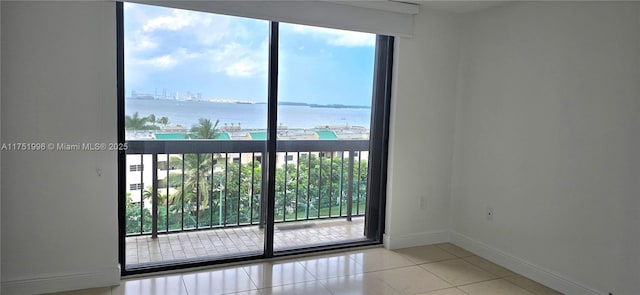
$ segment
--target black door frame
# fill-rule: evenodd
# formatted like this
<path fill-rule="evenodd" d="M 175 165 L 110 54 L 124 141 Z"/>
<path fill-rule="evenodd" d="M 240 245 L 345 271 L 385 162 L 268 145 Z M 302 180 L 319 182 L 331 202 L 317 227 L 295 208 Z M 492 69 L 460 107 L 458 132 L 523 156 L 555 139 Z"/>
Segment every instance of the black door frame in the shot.
<path fill-rule="evenodd" d="M 366 241 L 338 243 L 330 245 L 314 246 L 292 250 L 274 252 L 273 246 L 275 199 L 275 177 L 268 177 L 276 173 L 277 118 L 278 98 L 278 64 L 279 22 L 269 22 L 269 48 L 268 83 L 267 166 L 266 172 L 267 186 L 264 232 L 264 251 L 262 255 L 250 255 L 225 259 L 212 260 L 206 257 L 185 261 L 179 261 L 149 265 L 137 265 L 131 268 L 126 268 L 126 187 L 126 151 L 118 151 L 118 200 L 119 262 L 121 266 L 121 275 L 125 276 L 145 273 L 165 271 L 268 258 L 369 245 L 381 244 L 384 232 L 386 193 L 388 141 L 394 37 L 377 35 L 375 53 L 371 121 L 370 146 L 369 155 L 369 180 L 367 186 L 367 195 L 370 201 L 366 203 L 365 230 Z M 124 66 L 124 11 L 123 2 L 116 2 L 116 10 L 117 112 L 118 143 L 125 143 L 125 94 L 124 83 L 125 79 Z"/>

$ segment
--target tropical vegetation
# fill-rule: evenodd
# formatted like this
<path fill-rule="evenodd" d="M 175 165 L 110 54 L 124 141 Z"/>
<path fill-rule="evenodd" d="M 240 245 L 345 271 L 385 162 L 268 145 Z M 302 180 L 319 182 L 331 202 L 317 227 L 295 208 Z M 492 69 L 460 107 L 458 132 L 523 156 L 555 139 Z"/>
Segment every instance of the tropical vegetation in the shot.
<path fill-rule="evenodd" d="M 171 156 L 170 163 L 171 171 L 168 178 L 163 179 L 160 183 L 167 184 L 158 189 L 158 222 L 160 231 L 220 226 L 258 224 L 260 220 L 262 191 L 262 168 L 259 160 L 241 164 L 230 162 L 213 154 L 187 154 Z M 348 159 L 337 155 L 332 158 L 312 154 L 307 157 L 299 159 L 299 163 L 291 162 L 276 169 L 275 222 L 302 220 L 327 217 L 346 216 L 347 212 L 348 178 Z M 140 233 L 142 219 L 142 232 L 151 231 L 152 214 L 150 209 L 151 199 L 151 186 L 142 191 L 143 209 L 139 203 L 133 203 L 128 194 L 127 213 L 127 233 Z M 354 178 L 352 215 L 362 214 L 365 209 L 367 178 L 367 161 L 354 160 L 353 180 Z"/>
<path fill-rule="evenodd" d="M 159 182 L 157 194 L 158 198 L 158 227 L 160 231 L 256 224 L 260 222 L 263 189 L 261 156 L 256 153 L 250 161 L 243 162 L 240 157 L 234 159 L 228 158 L 229 154 L 204 153 L 202 154 L 184 154 L 167 156 L 168 160 L 167 174 Z M 317 153 L 300 154 L 296 160 L 288 160 L 280 167 L 276 167 L 275 221 L 280 222 L 339 216 L 346 216 L 348 199 L 349 158 L 341 153 Z M 151 207 L 152 197 L 152 187 L 148 185 L 137 199 L 142 202 L 133 202 L 131 194 L 127 194 L 126 215 L 126 232 L 132 234 L 151 231 L 152 217 Z M 352 215 L 364 213 L 365 207 L 368 168 L 366 160 L 360 160 L 356 157 L 353 168 L 352 205 Z M 141 118 L 137 112 L 131 117 L 127 115 L 125 125 L 132 130 L 148 130 L 158 128 L 156 123 L 166 126 L 170 120 L 165 117 L 157 119 L 154 114 Z M 218 123 L 202 117 L 190 130 L 192 139 L 215 139 L 219 134 Z M 285 159 L 291 154 L 283 154 Z"/>
<path fill-rule="evenodd" d="M 151 114 L 145 117 L 141 117 L 137 111 L 132 115 L 125 115 L 125 130 L 158 130 L 161 128 L 156 124 L 160 124 L 164 127 L 168 126 L 169 121 L 169 117 L 164 117 L 156 118 L 155 114 Z"/>

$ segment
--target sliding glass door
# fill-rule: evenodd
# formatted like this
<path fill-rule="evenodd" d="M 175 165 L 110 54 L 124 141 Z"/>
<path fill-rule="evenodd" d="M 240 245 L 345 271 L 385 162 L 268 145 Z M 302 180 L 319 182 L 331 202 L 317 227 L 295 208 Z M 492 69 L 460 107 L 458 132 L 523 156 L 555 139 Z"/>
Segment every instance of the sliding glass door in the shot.
<path fill-rule="evenodd" d="M 125 158 L 125 233 L 126 269 L 214 259 L 218 260 L 247 256 L 261 256 L 264 252 L 264 239 L 262 206 L 265 199 L 263 188 L 263 166 L 266 150 L 266 141 L 263 135 L 267 127 L 267 70 L 269 25 L 266 21 L 138 4 L 124 3 L 124 134 L 128 147 Z"/>
<path fill-rule="evenodd" d="M 309 247 L 365 240 L 364 227 L 367 198 L 369 143 L 374 59 L 376 36 L 371 34 L 284 23 L 279 24 L 279 54 L 278 107 L 276 176 L 274 250 L 284 251 Z"/>
<path fill-rule="evenodd" d="M 140 4 L 118 3 L 119 139 L 129 148 L 119 156 L 120 258 L 124 274 L 130 274 L 275 256 L 296 252 L 381 242 L 383 217 L 385 170 L 390 64 L 392 38 L 363 33 L 281 23 Z"/>

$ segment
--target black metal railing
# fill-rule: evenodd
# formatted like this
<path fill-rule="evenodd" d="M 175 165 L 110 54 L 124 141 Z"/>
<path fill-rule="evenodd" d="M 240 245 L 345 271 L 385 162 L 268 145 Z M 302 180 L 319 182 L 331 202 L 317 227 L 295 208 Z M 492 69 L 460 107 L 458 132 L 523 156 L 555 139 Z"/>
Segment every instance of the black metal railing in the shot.
<path fill-rule="evenodd" d="M 186 141 L 153 141 L 128 141 L 127 167 L 135 165 L 135 169 L 126 169 L 128 178 L 139 178 L 131 188 L 140 188 L 129 192 L 127 198 L 127 235 L 151 235 L 155 237 L 160 233 L 167 233 L 238 226 L 263 225 L 266 185 L 263 173 L 266 169 L 266 143 L 262 141 L 237 140 L 221 141 L 190 140 Z M 275 222 L 290 222 L 331 218 L 350 218 L 364 215 L 367 201 L 368 140 L 284 140 L 277 143 Z M 149 179 L 147 165 L 151 168 L 151 175 Z"/>

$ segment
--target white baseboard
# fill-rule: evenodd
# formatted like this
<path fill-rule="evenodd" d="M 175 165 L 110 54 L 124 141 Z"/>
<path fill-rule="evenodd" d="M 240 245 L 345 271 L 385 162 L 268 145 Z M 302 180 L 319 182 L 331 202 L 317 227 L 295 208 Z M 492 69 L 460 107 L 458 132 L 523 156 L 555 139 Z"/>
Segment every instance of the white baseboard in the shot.
<path fill-rule="evenodd" d="M 59 292 L 80 289 L 104 287 L 118 285 L 120 281 L 120 266 L 115 266 L 117 267 L 88 270 L 84 272 L 70 273 L 59 273 L 36 277 L 17 279 L 15 280 L 3 281 L 1 287 L 1 293 L 8 294 L 35 294 Z"/>
<path fill-rule="evenodd" d="M 539 266 L 493 247 L 464 235 L 452 231 L 450 235 L 452 243 L 488 260 L 545 285 L 566 294 L 579 294 L 590 295 L 607 294 L 604 292 L 598 291 L 581 283 L 568 279 L 552 271 Z"/>
<path fill-rule="evenodd" d="M 418 246 L 426 245 L 449 242 L 449 230 L 442 230 L 440 231 L 424 232 L 420 233 L 403 235 L 389 235 L 385 233 L 383 237 L 383 243 L 386 249 L 397 249 Z"/>

